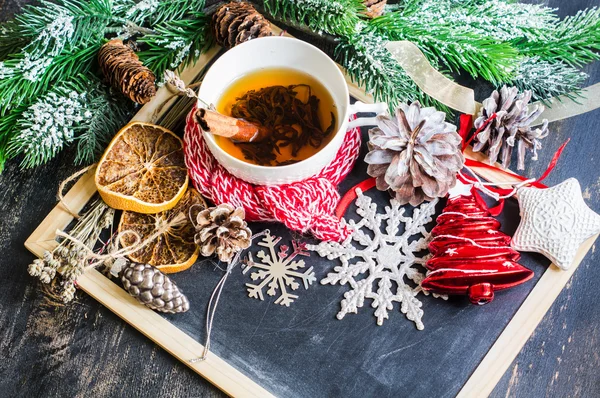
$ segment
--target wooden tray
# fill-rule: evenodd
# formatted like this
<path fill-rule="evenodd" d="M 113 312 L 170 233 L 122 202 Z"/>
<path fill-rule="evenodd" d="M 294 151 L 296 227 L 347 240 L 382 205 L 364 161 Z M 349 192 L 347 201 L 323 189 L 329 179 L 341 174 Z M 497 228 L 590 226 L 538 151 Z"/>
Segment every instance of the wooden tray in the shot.
<path fill-rule="evenodd" d="M 120 287 L 93 269 L 78 279 L 79 287 L 179 360 L 226 393 L 232 396 L 272 396 L 268 383 L 264 385 L 248 376 L 213 352 L 203 362 L 189 363 L 191 359 L 199 357 L 203 350 L 203 346 L 167 319 L 142 305 L 131 297 Z M 510 321 L 478 364 L 475 370 L 461 388 L 458 397 L 488 396 L 544 316 L 597 238 L 595 235 L 586 241 L 580 248 L 574 263 L 568 271 L 561 271 L 554 265 L 548 267 Z M 65 229 L 74 219 L 62 205 L 58 204 L 25 242 L 25 247 L 40 258 L 45 250 L 51 250 L 56 246 L 55 231 Z M 157 122 L 176 101 L 164 86 L 158 92 L 153 101 L 145 105 L 132 120 L 150 122 Z M 82 176 L 67 194 L 65 200 L 72 211 L 80 211 L 96 192 L 92 171 Z M 200 58 L 196 64 L 182 71 L 181 77 L 188 84 L 195 79 L 219 52 L 220 48 L 214 47 Z M 348 79 L 349 88 L 352 96 L 365 102 L 372 102 L 372 98 Z M 481 176 L 491 181 L 506 181 L 505 175 L 489 170 L 481 170 Z M 468 152 L 467 157 L 481 160 L 480 155 Z M 337 312 L 332 309 L 332 316 Z M 368 311 L 367 305 L 363 310 Z"/>

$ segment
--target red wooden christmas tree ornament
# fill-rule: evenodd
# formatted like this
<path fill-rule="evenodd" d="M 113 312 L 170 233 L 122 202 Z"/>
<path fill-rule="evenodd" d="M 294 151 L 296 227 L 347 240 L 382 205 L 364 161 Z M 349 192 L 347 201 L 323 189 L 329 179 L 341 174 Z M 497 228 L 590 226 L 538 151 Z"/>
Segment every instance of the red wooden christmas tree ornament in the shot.
<path fill-rule="evenodd" d="M 457 187 L 451 191 L 446 207 L 437 220 L 437 225 L 432 231 L 432 240 L 429 245 L 429 249 L 433 256 L 425 265 L 429 270 L 427 276 L 422 282 L 423 289 L 439 294 L 467 294 L 473 304 L 483 305 L 493 300 L 495 291 L 514 287 L 532 278 L 534 273 L 516 262 L 521 258 L 519 253 L 510 247 L 511 237 L 499 231 L 500 224 L 485 208 L 480 205 L 472 193 L 472 186 L 457 182 Z"/>

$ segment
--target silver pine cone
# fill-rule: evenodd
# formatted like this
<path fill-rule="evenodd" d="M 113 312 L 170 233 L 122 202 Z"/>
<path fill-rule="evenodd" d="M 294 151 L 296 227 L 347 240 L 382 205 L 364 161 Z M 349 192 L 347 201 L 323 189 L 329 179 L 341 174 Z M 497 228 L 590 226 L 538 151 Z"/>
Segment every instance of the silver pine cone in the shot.
<path fill-rule="evenodd" d="M 156 268 L 148 264 L 130 263 L 122 272 L 121 278 L 124 289 L 141 303 L 154 310 L 166 313 L 177 313 L 186 312 L 189 308 L 189 302 L 186 296 L 181 292 L 173 281 L 166 275 Z"/>
<path fill-rule="evenodd" d="M 498 161 L 498 157 L 501 156 L 501 163 L 504 168 L 508 168 L 511 162 L 512 150 L 517 145 L 518 156 L 517 170 L 524 170 L 526 150 L 533 151 L 533 160 L 537 160 L 537 152 L 541 147 L 541 140 L 548 135 L 548 121 L 544 120 L 540 128 L 533 129 L 530 125 L 535 121 L 544 110 L 544 106 L 539 104 L 529 111 L 528 106 L 532 93 L 527 90 L 519 95 L 517 87 L 502 86 L 499 93 L 496 89 L 490 97 L 483 101 L 483 105 L 473 126 L 478 130 L 495 112 L 496 116 L 476 137 L 473 150 L 477 152 L 485 151 L 489 159 L 489 163 L 493 164 Z"/>
<path fill-rule="evenodd" d="M 387 115 L 378 115 L 377 120 L 378 127 L 369 130 L 369 152 L 364 159 L 369 165 L 367 171 L 369 175 L 376 178 L 377 188 L 381 190 L 391 190 L 395 192 L 396 198 L 401 204 L 409 203 L 414 206 L 420 205 L 423 201 L 445 196 L 456 183 L 457 172 L 463 167 L 464 159 L 461 150 L 461 138 L 456 131 L 456 126 L 445 122 L 445 114 L 432 107 L 422 109 L 419 102 L 415 102 L 410 105 L 400 104 L 396 110 L 394 119 Z"/>
<path fill-rule="evenodd" d="M 245 221 L 245 211 L 242 207 L 235 208 L 229 204 L 221 204 L 216 207 L 208 208 L 197 214 L 195 227 L 197 232 L 195 236 L 195 242 L 200 247 L 200 251 L 203 256 L 210 256 L 216 253 L 220 261 L 227 262 L 231 262 L 237 252 L 250 247 L 252 234 Z"/>

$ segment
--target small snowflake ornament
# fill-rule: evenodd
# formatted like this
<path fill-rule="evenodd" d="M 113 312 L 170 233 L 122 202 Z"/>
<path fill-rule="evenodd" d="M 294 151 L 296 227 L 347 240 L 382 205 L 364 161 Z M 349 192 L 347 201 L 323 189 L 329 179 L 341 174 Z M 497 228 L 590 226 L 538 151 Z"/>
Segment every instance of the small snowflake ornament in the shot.
<path fill-rule="evenodd" d="M 268 249 L 268 254 L 263 250 L 259 251 L 256 255 L 262 261 L 258 262 L 254 261 L 251 252 L 242 271 L 245 275 L 250 269 L 255 268 L 259 270 L 250 274 L 252 281 L 261 280 L 260 284 L 256 285 L 247 283 L 249 297 L 264 300 L 263 288 L 268 286 L 267 295 L 275 296 L 280 289 L 281 295 L 275 300 L 275 304 L 288 306 L 299 297 L 289 293 L 288 288 L 294 291 L 298 289 L 301 285 L 295 279 L 301 279 L 306 290 L 316 279 L 312 266 L 303 273 L 298 271 L 306 267 L 304 260 L 293 260 L 298 256 L 310 256 L 304 244 L 292 241 L 293 246 L 292 253 L 288 255 L 289 249 L 288 245 L 281 245 L 278 252 L 276 252 L 277 245 L 282 237 L 275 237 L 266 232 L 265 237 L 257 244 Z"/>
<path fill-rule="evenodd" d="M 567 270 L 571 265 L 581 244 L 590 237 L 600 232 L 600 216 L 594 212 L 586 205 L 582 195 L 579 182 L 575 179 L 571 178 L 558 185 L 548 189 L 522 188 L 518 190 L 518 195 L 520 208 L 521 222 L 513 238 L 512 243 L 513 248 L 520 251 L 528 251 L 541 253 L 547 257 L 562 270 Z"/>
<path fill-rule="evenodd" d="M 430 234 L 425 227 L 432 221 L 437 199 L 414 208 L 412 217 L 404 216 L 405 210 L 394 198 L 386 208 L 384 214 L 377 213 L 377 205 L 357 188 L 357 213 L 363 218 L 356 223 L 351 219 L 348 223 L 353 233 L 343 242 L 323 242 L 318 245 L 309 245 L 307 249 L 316 251 L 320 255 L 331 260 L 338 259 L 342 262 L 337 266 L 320 283 L 347 285 L 352 289 L 345 293 L 337 318 L 342 319 L 347 313 L 357 313 L 359 308 L 363 307 L 365 299 L 371 299 L 378 325 L 382 325 L 384 320 L 389 318 L 388 311 L 394 308 L 393 302 L 400 302 L 400 309 L 421 331 L 424 327 L 422 320 L 423 313 L 422 304 L 416 297 L 418 293 L 428 294 L 419 286 L 426 275 L 416 265 L 425 266 L 428 256 L 419 257 L 415 255 L 427 249 Z M 405 232 L 400 233 L 400 227 L 403 223 Z"/>

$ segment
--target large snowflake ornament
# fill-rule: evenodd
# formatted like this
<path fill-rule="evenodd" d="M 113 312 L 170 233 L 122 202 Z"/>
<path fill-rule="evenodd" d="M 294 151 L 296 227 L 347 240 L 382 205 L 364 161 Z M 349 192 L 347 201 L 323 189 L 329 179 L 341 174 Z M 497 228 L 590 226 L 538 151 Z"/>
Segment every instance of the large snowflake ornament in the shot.
<path fill-rule="evenodd" d="M 416 256 L 422 251 L 426 250 L 430 235 L 425 226 L 432 221 L 437 200 L 426 202 L 414 209 L 412 217 L 404 216 L 405 210 L 394 198 L 386 208 L 384 214 L 377 213 L 377 205 L 357 188 L 357 214 L 363 218 L 358 222 L 348 221 L 353 233 L 343 242 L 323 242 L 318 245 L 309 245 L 308 249 L 316 251 L 320 255 L 331 260 L 340 259 L 341 265 L 334 267 L 333 271 L 321 280 L 321 284 L 342 285 L 348 284 L 352 289 L 345 293 L 337 318 L 342 319 L 347 313 L 356 313 L 364 304 L 364 299 L 371 299 L 378 325 L 382 325 L 384 320 L 389 318 L 388 311 L 393 309 L 393 302 L 400 302 L 400 309 L 409 320 L 413 321 L 419 330 L 423 329 L 421 303 L 416 296 L 420 292 L 427 294 L 419 285 L 426 275 L 416 265 L 424 265 L 428 256 Z M 400 225 L 404 223 L 404 231 L 400 233 Z"/>
<path fill-rule="evenodd" d="M 258 262 L 254 261 L 251 252 L 242 270 L 245 275 L 252 267 L 259 270 L 250 274 L 252 281 L 261 280 L 261 283 L 257 285 L 247 283 L 249 297 L 264 300 L 263 291 L 264 286 L 268 286 L 267 295 L 275 296 L 280 289 L 281 295 L 275 300 L 275 304 L 289 306 L 298 296 L 290 293 L 287 289 L 296 290 L 301 286 L 295 279 L 301 279 L 306 290 L 316 279 L 312 266 L 303 273 L 298 271 L 306 267 L 304 260 L 293 260 L 298 256 L 310 256 L 304 244 L 292 241 L 293 248 L 292 253 L 288 255 L 289 247 L 286 245 L 281 245 L 278 252 L 276 252 L 277 245 L 282 237 L 275 237 L 266 232 L 265 237 L 257 244 L 268 249 L 268 253 L 261 249 L 256 255 L 262 261 Z"/>

